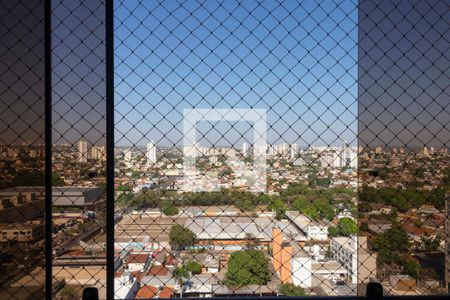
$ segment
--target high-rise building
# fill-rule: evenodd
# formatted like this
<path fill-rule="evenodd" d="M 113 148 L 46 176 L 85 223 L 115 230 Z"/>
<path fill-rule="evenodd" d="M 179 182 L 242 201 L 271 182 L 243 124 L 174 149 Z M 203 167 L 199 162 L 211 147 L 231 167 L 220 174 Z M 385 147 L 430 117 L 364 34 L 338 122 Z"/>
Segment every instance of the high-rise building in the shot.
<path fill-rule="evenodd" d="M 341 161 L 340 165 L 341 169 L 346 167 L 356 169 L 358 164 L 357 154 L 357 150 L 356 147 L 352 147 L 344 141 L 341 147 L 340 152 Z"/>
<path fill-rule="evenodd" d="M 78 162 L 82 163 L 86 163 L 87 161 L 87 147 L 88 149 L 87 141 L 83 139 L 82 139 L 78 141 Z"/>
<path fill-rule="evenodd" d="M 341 166 L 341 161 L 337 152 L 333 151 L 325 151 L 320 154 L 320 163 L 322 168 L 340 168 Z"/>
<path fill-rule="evenodd" d="M 286 157 L 289 153 L 289 145 L 285 143 L 283 143 L 275 146 L 276 148 L 276 154 L 280 156 Z"/>
<path fill-rule="evenodd" d="M 275 153 L 275 145 L 272 144 L 268 146 L 268 154 L 269 156 L 273 156 Z"/>
<path fill-rule="evenodd" d="M 131 162 L 132 160 L 132 152 L 131 148 L 126 148 L 128 149 L 125 149 L 123 154 L 124 156 L 124 160 L 127 162 Z"/>
<path fill-rule="evenodd" d="M 291 145 L 290 150 L 290 159 L 293 159 L 291 160 L 295 159 L 295 158 L 298 153 L 298 144 L 295 144 L 295 143 Z"/>
<path fill-rule="evenodd" d="M 247 156 L 248 156 L 248 148 L 249 148 L 248 144 L 244 142 L 242 145 L 242 148 L 241 152 L 242 150 L 242 155 Z"/>
<path fill-rule="evenodd" d="M 147 145 L 146 150 L 147 166 L 150 166 L 156 163 L 156 146 L 153 141 L 152 139 Z"/>
<path fill-rule="evenodd" d="M 267 152 L 267 149 L 269 149 L 269 156 L 270 154 L 271 149 L 273 150 L 272 146 L 262 145 L 254 145 L 253 148 L 253 154 L 255 158 L 263 156 L 263 157 L 266 156 Z"/>
<path fill-rule="evenodd" d="M 91 158 L 95 160 L 104 161 L 106 160 L 106 155 L 105 146 L 92 146 L 91 151 Z"/>

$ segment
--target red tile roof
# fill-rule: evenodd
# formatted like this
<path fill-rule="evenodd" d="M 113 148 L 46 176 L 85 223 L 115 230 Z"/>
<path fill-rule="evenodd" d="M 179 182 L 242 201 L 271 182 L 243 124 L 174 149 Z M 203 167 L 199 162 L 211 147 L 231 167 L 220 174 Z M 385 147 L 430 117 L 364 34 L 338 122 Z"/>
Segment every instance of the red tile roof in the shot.
<path fill-rule="evenodd" d="M 126 262 L 129 263 L 139 263 L 143 264 L 147 262 L 149 258 L 149 255 L 147 254 L 131 254 L 126 258 Z"/>
<path fill-rule="evenodd" d="M 160 298 L 171 298 L 173 295 L 173 289 L 172 289 L 168 287 L 164 287 L 162 291 L 160 292 L 159 297 Z"/>
<path fill-rule="evenodd" d="M 155 275 L 164 276 L 168 275 L 169 272 L 167 268 L 166 267 L 161 265 L 162 266 L 154 266 L 148 271 L 148 275 Z"/>
<path fill-rule="evenodd" d="M 407 224 L 403 224 L 402 227 L 407 233 L 414 235 L 418 235 L 418 236 L 426 234 L 432 235 L 431 234 L 435 233 L 435 230 L 425 227 L 419 227 Z"/>
<path fill-rule="evenodd" d="M 142 286 L 137 293 L 135 297 L 135 299 L 149 299 L 153 298 L 156 294 L 158 290 L 156 287 L 152 286 Z"/>

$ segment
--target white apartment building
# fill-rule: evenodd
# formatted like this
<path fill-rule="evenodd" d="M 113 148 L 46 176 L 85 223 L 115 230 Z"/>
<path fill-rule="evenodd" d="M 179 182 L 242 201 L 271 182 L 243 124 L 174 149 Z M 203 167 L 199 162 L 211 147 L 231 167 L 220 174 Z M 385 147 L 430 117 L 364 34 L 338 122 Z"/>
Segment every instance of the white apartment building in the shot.
<path fill-rule="evenodd" d="M 376 278 L 376 253 L 367 253 L 367 237 L 354 235 L 350 237 L 335 237 L 331 239 L 330 246 L 331 257 L 343 265 L 352 281 L 354 283 L 368 282 L 370 278 Z"/>
<path fill-rule="evenodd" d="M 78 162 L 82 163 L 86 163 L 87 161 L 87 151 L 88 145 L 86 140 L 82 139 L 78 141 Z"/>
<path fill-rule="evenodd" d="M 130 148 L 128 148 L 124 150 L 123 154 L 125 162 L 131 162 L 132 160 L 132 149 Z"/>
<path fill-rule="evenodd" d="M 91 151 L 91 158 L 95 160 L 104 161 L 106 160 L 106 155 L 105 146 L 92 146 Z"/>
<path fill-rule="evenodd" d="M 342 146 L 340 151 L 341 163 L 340 162 L 341 168 L 348 167 L 355 169 L 357 169 L 358 165 L 358 154 L 357 156 L 358 151 L 357 147 L 352 147 L 344 142 Z"/>
<path fill-rule="evenodd" d="M 291 160 L 295 159 L 298 153 L 299 153 L 299 149 L 298 144 L 291 144 L 290 149 L 290 158 Z"/>
<path fill-rule="evenodd" d="M 147 166 L 151 166 L 156 163 L 156 146 L 153 141 L 152 139 L 147 145 L 146 148 L 146 154 L 147 162 Z"/>
<path fill-rule="evenodd" d="M 341 166 L 341 160 L 337 152 L 333 151 L 329 151 L 325 152 L 322 152 L 320 156 L 320 163 L 322 168 L 340 168 Z"/>
<path fill-rule="evenodd" d="M 292 283 L 298 286 L 305 288 L 311 288 L 322 285 L 323 280 L 340 280 L 346 277 L 348 272 L 341 264 L 336 261 L 317 261 L 312 257 L 308 255 L 302 254 L 297 254 L 292 257 Z"/>
<path fill-rule="evenodd" d="M 242 151 L 241 149 L 242 155 L 247 156 L 248 156 L 249 145 L 247 143 L 243 143 L 242 146 Z"/>

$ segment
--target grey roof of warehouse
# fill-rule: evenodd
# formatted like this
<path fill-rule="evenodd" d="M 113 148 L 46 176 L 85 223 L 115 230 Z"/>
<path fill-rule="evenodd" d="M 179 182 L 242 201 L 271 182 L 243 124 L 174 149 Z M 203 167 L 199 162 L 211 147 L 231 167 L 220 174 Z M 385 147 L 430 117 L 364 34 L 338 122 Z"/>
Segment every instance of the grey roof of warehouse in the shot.
<path fill-rule="evenodd" d="M 0 190 L 0 197 L 8 197 L 15 196 L 19 194 L 34 193 L 38 195 L 39 196 L 43 196 L 45 191 L 45 187 L 41 186 L 19 186 L 15 187 L 7 188 Z"/>
<path fill-rule="evenodd" d="M 99 201 L 100 201 L 104 193 L 102 189 L 97 187 L 81 187 L 72 186 L 68 187 L 53 187 L 52 192 L 52 201 L 54 206 L 81 206 L 90 204 L 94 204 Z"/>
<path fill-rule="evenodd" d="M 325 227 L 329 225 L 327 221 L 321 220 L 314 220 L 303 214 L 297 211 L 286 211 L 285 215 L 286 215 L 287 218 L 293 222 L 303 230 L 304 230 L 309 226 L 313 225 L 321 227 Z"/>
<path fill-rule="evenodd" d="M 104 193 L 102 189 L 97 187 L 69 186 L 56 186 L 52 188 L 52 202 L 54 206 L 81 206 L 98 203 L 102 198 Z M 19 186 L 17 187 L 0 190 L 0 197 L 9 197 L 14 196 L 19 194 L 34 193 L 39 195 L 37 196 L 44 196 L 45 188 L 41 186 Z"/>
<path fill-rule="evenodd" d="M 272 231 L 274 227 L 281 228 L 286 235 L 297 241 L 302 241 L 306 240 L 305 235 L 296 228 L 288 220 L 278 221 L 265 217 L 258 217 L 254 218 L 250 217 L 228 217 L 223 216 L 219 217 L 199 217 L 186 219 L 184 226 L 196 234 L 197 239 L 204 240 L 244 240 L 249 238 L 250 236 L 262 241 L 272 241 Z"/>

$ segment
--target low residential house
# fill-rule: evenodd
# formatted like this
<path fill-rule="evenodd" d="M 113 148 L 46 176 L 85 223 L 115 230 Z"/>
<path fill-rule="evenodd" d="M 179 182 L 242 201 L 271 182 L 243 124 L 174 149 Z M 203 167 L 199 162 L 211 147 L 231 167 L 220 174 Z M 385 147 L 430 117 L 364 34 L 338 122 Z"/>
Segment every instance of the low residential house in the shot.
<path fill-rule="evenodd" d="M 420 214 L 425 215 L 438 214 L 440 211 L 434 207 L 434 205 L 425 204 L 421 206 L 417 211 Z"/>
<path fill-rule="evenodd" d="M 145 253 L 141 253 L 137 254 L 133 253 L 131 253 L 126 257 L 125 261 L 126 269 L 131 272 L 142 271 L 142 272 L 146 271 L 149 267 L 151 262 L 151 258 L 149 254 Z"/>
<path fill-rule="evenodd" d="M 287 211 L 285 214 L 288 220 L 292 222 L 300 230 L 304 233 L 309 240 L 324 241 L 328 240 L 328 226 L 325 222 L 321 221 L 316 221 L 301 213 L 297 211 Z"/>
<path fill-rule="evenodd" d="M 157 294 L 159 290 L 159 289 L 154 286 L 142 286 L 138 291 L 134 299 L 150 299 L 154 298 Z"/>
<path fill-rule="evenodd" d="M 137 281 L 129 271 L 126 270 L 121 273 L 117 274 L 114 280 L 114 291 L 115 299 L 134 299 L 140 288 L 140 284 L 138 280 Z"/>
<path fill-rule="evenodd" d="M 370 233 L 378 235 L 383 233 L 387 230 L 392 228 L 392 224 L 390 223 L 369 223 L 368 226 L 368 230 Z"/>
<path fill-rule="evenodd" d="M 377 205 L 373 205 L 371 206 L 375 206 L 373 210 L 368 213 L 370 215 L 388 215 L 392 213 L 392 207 L 388 206 L 384 206 L 378 207 Z"/>
<path fill-rule="evenodd" d="M 214 274 L 219 272 L 220 268 L 220 264 L 219 259 L 215 257 L 212 253 L 199 253 L 192 255 L 184 258 L 184 262 L 185 264 L 191 261 L 194 261 L 199 263 L 202 267 L 202 273 L 209 273 Z"/>
<path fill-rule="evenodd" d="M 4 224 L 0 224 L 0 242 L 6 242 L 14 240 L 20 242 L 31 242 L 41 240 L 44 236 L 44 224 L 40 221 L 28 221 L 24 223 Z"/>
<path fill-rule="evenodd" d="M 217 285 L 219 281 L 216 276 L 209 274 L 198 274 L 192 276 L 184 282 L 184 286 L 176 285 L 174 290 L 179 296 L 181 293 L 181 289 L 183 289 L 183 297 L 209 298 L 213 296 L 213 285 Z"/>
<path fill-rule="evenodd" d="M 435 237 L 437 233 L 435 229 L 424 226 L 416 226 L 412 224 L 406 223 L 405 223 L 400 226 L 407 232 L 409 238 L 413 240 L 416 244 L 421 242 L 421 238 L 426 235 L 431 237 Z"/>

